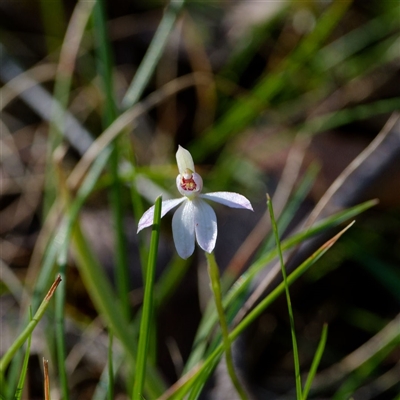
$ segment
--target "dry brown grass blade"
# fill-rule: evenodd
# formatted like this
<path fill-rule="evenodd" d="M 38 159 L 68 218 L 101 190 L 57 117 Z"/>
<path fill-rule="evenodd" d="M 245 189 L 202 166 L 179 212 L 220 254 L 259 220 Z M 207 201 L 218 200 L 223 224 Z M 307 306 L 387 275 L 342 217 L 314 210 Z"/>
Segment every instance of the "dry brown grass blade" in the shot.
<path fill-rule="evenodd" d="M 48 367 L 48 360 L 46 360 L 43 356 L 43 363 L 44 381 L 44 392 L 45 400 L 51 400 L 50 395 L 50 383 Z"/>

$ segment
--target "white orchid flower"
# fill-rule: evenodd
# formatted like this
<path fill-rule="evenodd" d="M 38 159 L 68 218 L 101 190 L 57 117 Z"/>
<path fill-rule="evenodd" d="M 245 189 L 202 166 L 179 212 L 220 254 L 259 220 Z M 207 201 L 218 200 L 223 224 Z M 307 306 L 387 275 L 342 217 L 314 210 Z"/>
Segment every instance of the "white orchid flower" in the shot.
<path fill-rule="evenodd" d="M 200 247 L 208 253 L 212 252 L 215 246 L 217 235 L 217 225 L 216 214 L 210 205 L 206 203 L 203 199 L 217 202 L 233 208 L 241 208 L 253 211 L 250 201 L 245 197 L 239 194 L 230 192 L 216 192 L 205 194 L 201 194 L 203 183 L 201 176 L 196 173 L 192 157 L 189 151 L 179 146 L 176 157 L 179 173 L 176 179 L 176 183 L 178 190 L 184 197 L 162 201 L 161 217 L 176 206 L 181 205 L 175 213 L 172 222 L 172 229 L 175 246 L 180 257 L 186 259 L 193 254 L 195 243 L 195 238 Z M 154 205 L 143 214 L 139 221 L 137 232 L 152 225 L 154 216 Z"/>

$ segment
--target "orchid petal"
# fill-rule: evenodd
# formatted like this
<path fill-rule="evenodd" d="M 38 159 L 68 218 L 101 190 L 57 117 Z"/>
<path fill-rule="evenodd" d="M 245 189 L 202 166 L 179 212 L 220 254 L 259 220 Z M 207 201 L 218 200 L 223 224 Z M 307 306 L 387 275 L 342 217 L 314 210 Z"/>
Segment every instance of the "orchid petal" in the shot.
<path fill-rule="evenodd" d="M 217 222 L 216 215 L 214 211 L 210 205 L 200 199 L 196 199 L 191 202 L 194 204 L 194 225 L 196 236 L 197 242 L 202 249 L 211 254 L 215 246 L 217 235 Z"/>
<path fill-rule="evenodd" d="M 181 146 L 178 146 L 178 149 L 176 154 L 176 158 L 179 171 L 180 175 L 184 175 L 188 169 L 192 172 L 195 172 L 195 168 L 194 164 L 193 159 L 189 151 L 185 149 Z"/>
<path fill-rule="evenodd" d="M 138 225 L 138 229 L 137 232 L 138 232 L 147 227 L 152 225 L 153 224 L 154 214 L 154 205 L 148 209 L 142 216 L 139 221 Z M 162 201 L 161 218 L 169 211 L 176 206 L 184 201 L 186 199 L 183 197 L 181 198 Z"/>
<path fill-rule="evenodd" d="M 211 192 L 213 193 L 201 194 L 200 197 L 209 200 L 214 201 L 232 208 L 242 208 L 247 209 L 253 211 L 252 205 L 248 199 L 242 195 L 237 193 L 229 192 Z"/>
<path fill-rule="evenodd" d="M 193 253 L 195 245 L 194 210 L 194 205 L 192 201 L 187 200 L 181 205 L 175 213 L 172 220 L 172 229 L 173 237 L 176 249 L 178 253 L 181 258 L 186 259 Z"/>

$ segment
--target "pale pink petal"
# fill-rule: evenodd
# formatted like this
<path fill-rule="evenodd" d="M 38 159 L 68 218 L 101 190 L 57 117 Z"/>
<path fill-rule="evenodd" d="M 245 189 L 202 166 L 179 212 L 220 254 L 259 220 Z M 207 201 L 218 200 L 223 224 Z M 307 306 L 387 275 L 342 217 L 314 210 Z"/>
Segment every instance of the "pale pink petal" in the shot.
<path fill-rule="evenodd" d="M 154 205 L 148 209 L 142 216 L 139 221 L 138 225 L 138 229 L 137 232 L 139 232 L 143 229 L 152 225 L 153 224 L 154 214 Z M 161 218 L 169 211 L 176 206 L 181 203 L 187 198 L 183 197 L 181 198 L 162 201 Z"/>
<path fill-rule="evenodd" d="M 176 249 L 178 253 L 181 258 L 186 259 L 193 253 L 195 245 L 194 211 L 194 206 L 192 201 L 187 200 L 182 204 L 174 214 L 172 221 L 172 229 L 173 237 Z"/>
<path fill-rule="evenodd" d="M 237 193 L 229 192 L 212 192 L 214 193 L 201 194 L 200 197 L 205 199 L 214 201 L 233 208 L 242 208 L 247 209 L 253 211 L 252 205 L 248 199 L 242 195 Z"/>
<path fill-rule="evenodd" d="M 199 245 L 202 249 L 211 254 L 215 246 L 217 235 L 217 222 L 215 213 L 211 206 L 202 200 L 197 198 L 192 201 L 194 205 L 194 226 L 196 234 L 196 238 Z"/>

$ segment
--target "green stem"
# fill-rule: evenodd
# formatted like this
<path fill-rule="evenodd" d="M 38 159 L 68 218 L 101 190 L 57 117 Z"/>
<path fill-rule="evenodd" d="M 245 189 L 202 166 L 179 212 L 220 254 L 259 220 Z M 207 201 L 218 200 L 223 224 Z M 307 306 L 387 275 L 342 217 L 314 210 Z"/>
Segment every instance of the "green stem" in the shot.
<path fill-rule="evenodd" d="M 66 291 L 66 264 L 62 263 L 59 267 L 59 274 L 60 278 L 64 281 L 64 285 L 61 286 L 60 290 L 57 291 L 55 298 L 55 303 L 56 308 L 55 312 L 56 318 L 56 345 L 57 351 L 58 371 L 63 399 L 68 400 L 69 399 L 68 382 L 67 374 L 65 364 L 66 355 L 65 332 L 65 313 Z"/>
<path fill-rule="evenodd" d="M 1 380 L 4 376 L 4 373 L 7 367 L 11 360 L 18 350 L 22 346 L 34 329 L 40 320 L 43 316 L 49 304 L 50 300 L 61 280 L 59 275 L 52 285 L 37 311 L 32 319 L 28 324 L 23 331 L 13 343 L 3 356 L 0 361 L 0 374 Z M 1 387 L 1 381 L 0 384 Z"/>
<path fill-rule="evenodd" d="M 327 339 L 328 328 L 327 324 L 324 324 L 320 340 L 310 370 L 304 387 L 303 394 L 303 400 L 307 399 L 309 391 L 310 391 L 313 380 L 315 376 L 321 359 L 324 351 Z"/>
<path fill-rule="evenodd" d="M 154 281 L 157 258 L 159 237 L 161 214 L 161 209 L 162 199 L 160 195 L 155 202 L 154 216 L 151 239 L 146 278 L 144 288 L 144 294 L 142 314 L 140 329 L 137 358 L 136 375 L 133 389 L 132 400 L 142 400 L 143 398 L 142 392 L 145 379 L 146 363 L 150 337 L 151 333 L 150 331 L 153 311 L 154 287 Z"/>
<path fill-rule="evenodd" d="M 267 193 L 267 204 L 271 219 L 271 222 L 277 246 L 279 256 L 283 279 L 287 303 L 289 317 L 291 330 L 295 372 L 296 389 L 297 399 L 300 400 L 302 399 L 302 389 L 300 371 L 300 367 L 298 351 L 293 312 L 291 304 L 291 300 L 289 290 L 289 285 L 285 268 L 282 252 L 279 236 L 277 224 L 275 218 L 272 204 L 271 199 Z"/>
<path fill-rule="evenodd" d="M 229 332 L 222 303 L 221 288 L 218 267 L 213 253 L 205 253 L 208 265 L 208 271 L 213 292 L 221 329 L 228 372 L 232 382 L 241 399 L 244 400 L 248 398 L 240 383 L 234 369 L 231 348 L 231 340 L 229 337 Z"/>
<path fill-rule="evenodd" d="M 120 341 L 126 354 L 130 359 L 130 367 L 135 373 L 136 369 L 137 351 L 136 342 L 132 341 L 136 334 L 132 326 L 129 326 L 127 321 L 121 310 L 120 304 L 114 296 L 114 292 L 109 281 L 83 235 L 79 222 L 77 221 L 74 228 L 73 237 L 74 255 L 84 284 L 100 316 L 104 319 L 104 323 L 111 329 L 113 333 Z M 146 383 L 145 388 L 150 398 L 158 398 L 165 390 L 165 385 L 161 377 L 152 365 L 148 365 L 146 373 Z"/>
<path fill-rule="evenodd" d="M 126 242 L 123 224 L 123 219 L 124 215 L 122 200 L 122 187 L 118 172 L 119 164 L 119 156 L 118 141 L 114 141 L 111 145 L 112 150 L 110 160 L 110 171 L 112 178 L 112 182 L 110 195 L 110 199 L 113 216 L 116 250 L 115 254 L 116 258 L 116 267 L 115 271 L 116 277 L 116 284 L 123 311 L 128 320 L 130 317 L 129 288 L 128 258 L 127 260 Z M 112 70 L 113 62 L 106 29 L 105 20 L 104 0 L 98 0 L 95 5 L 93 15 L 95 30 L 94 30 L 98 44 L 97 51 L 97 56 L 98 70 L 102 80 L 105 96 L 105 103 L 103 115 L 103 125 L 105 129 L 113 123 L 117 116 L 117 109 L 114 97 Z"/>
<path fill-rule="evenodd" d="M 27 371 L 28 367 L 28 363 L 30 354 L 31 342 L 32 335 L 30 334 L 28 338 L 27 347 L 26 345 L 26 350 L 22 367 L 19 381 L 18 382 L 17 389 L 15 395 L 15 400 L 19 400 L 21 399 L 24 385 Z M 30 307 L 30 320 L 32 320 L 32 311 Z"/>
<path fill-rule="evenodd" d="M 229 337 L 231 343 L 250 326 L 265 310 L 269 306 L 284 292 L 284 282 L 281 282 L 274 290 L 256 305 L 238 325 L 230 332 Z M 207 359 L 196 367 L 196 371 L 190 377 L 186 383 L 173 394 L 167 398 L 170 399 L 182 399 L 199 378 L 212 371 L 216 362 L 223 352 L 223 344 L 219 344 L 207 357 Z M 323 245 L 288 276 L 287 282 L 289 285 L 296 281 L 299 277 L 307 271 L 309 267 L 322 257 L 334 244 L 341 236 L 345 232 L 355 223 L 353 222 L 344 229 L 328 241 Z M 187 374 L 191 374 L 190 370 Z"/>

